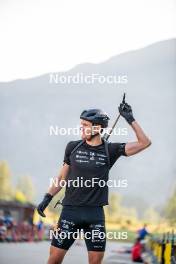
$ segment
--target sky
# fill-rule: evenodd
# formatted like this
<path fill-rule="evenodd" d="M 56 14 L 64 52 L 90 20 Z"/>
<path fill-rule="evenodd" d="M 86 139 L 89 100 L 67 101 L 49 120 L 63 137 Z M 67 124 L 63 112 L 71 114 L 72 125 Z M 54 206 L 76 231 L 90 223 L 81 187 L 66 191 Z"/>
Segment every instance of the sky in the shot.
<path fill-rule="evenodd" d="M 87 1 L 81 0 L 0 0 L 0 30 L 1 34 L 0 47 L 0 81 L 11 81 L 17 79 L 22 79 L 29 78 L 52 72 L 66 71 L 78 64 L 87 62 L 98 63 L 106 60 L 110 57 L 127 51 L 141 48 L 156 42 L 176 37 L 176 31 L 175 27 L 176 23 L 176 0 L 91 0 Z"/>

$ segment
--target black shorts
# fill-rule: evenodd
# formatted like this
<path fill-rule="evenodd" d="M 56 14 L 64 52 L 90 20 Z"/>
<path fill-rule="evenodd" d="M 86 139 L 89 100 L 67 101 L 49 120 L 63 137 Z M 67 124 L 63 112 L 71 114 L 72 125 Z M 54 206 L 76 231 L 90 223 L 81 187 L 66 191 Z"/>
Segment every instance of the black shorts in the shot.
<path fill-rule="evenodd" d="M 86 245 L 88 251 L 105 251 L 106 241 L 105 219 L 103 207 L 88 207 L 82 206 L 78 207 L 74 206 L 64 206 L 61 213 L 58 223 L 58 227 L 55 231 L 52 240 L 51 245 L 60 248 L 67 250 L 69 249 L 77 238 L 83 237 L 85 241 Z"/>

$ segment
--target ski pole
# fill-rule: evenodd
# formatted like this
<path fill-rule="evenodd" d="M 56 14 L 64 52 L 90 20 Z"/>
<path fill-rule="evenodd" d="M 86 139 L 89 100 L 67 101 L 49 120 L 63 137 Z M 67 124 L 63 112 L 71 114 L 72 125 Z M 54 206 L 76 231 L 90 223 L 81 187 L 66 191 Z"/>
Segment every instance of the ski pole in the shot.
<path fill-rule="evenodd" d="M 120 112 L 114 122 L 114 123 L 110 129 L 111 130 L 107 133 L 105 133 L 105 136 L 104 134 L 103 139 L 107 141 L 109 138 L 117 123 L 120 117 Z M 122 104 L 125 104 L 125 100 L 126 94 L 124 93 L 122 101 Z"/>

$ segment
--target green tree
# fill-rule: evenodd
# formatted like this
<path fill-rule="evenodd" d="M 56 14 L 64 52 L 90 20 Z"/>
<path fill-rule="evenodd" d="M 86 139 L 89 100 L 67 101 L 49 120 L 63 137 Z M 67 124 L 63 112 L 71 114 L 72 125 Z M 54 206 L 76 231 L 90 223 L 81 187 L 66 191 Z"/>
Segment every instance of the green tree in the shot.
<path fill-rule="evenodd" d="M 15 195 L 14 199 L 15 197 L 15 200 L 21 203 L 26 203 L 27 201 L 25 195 L 20 191 L 16 191 Z"/>
<path fill-rule="evenodd" d="M 106 208 L 105 212 L 107 216 L 108 220 L 108 221 L 113 222 L 117 220 L 117 218 L 119 218 L 121 214 L 121 198 L 119 194 L 115 193 L 111 193 L 109 199 L 109 204 Z"/>
<path fill-rule="evenodd" d="M 168 219 L 171 224 L 175 224 L 176 220 L 176 187 L 173 193 L 167 203 L 165 209 L 165 215 L 167 219 Z"/>
<path fill-rule="evenodd" d="M 35 195 L 35 189 L 34 185 L 30 176 L 23 176 L 21 177 L 20 177 L 17 184 L 17 188 L 16 192 L 20 191 L 25 197 L 27 202 L 33 203 L 32 202 L 34 201 Z"/>
<path fill-rule="evenodd" d="M 11 175 L 9 167 L 7 162 L 5 161 L 1 161 L 0 164 L 0 199 L 3 200 L 12 200 L 13 198 L 13 190 L 11 182 Z"/>
<path fill-rule="evenodd" d="M 138 216 L 136 208 L 132 207 L 122 207 L 122 212 L 121 210 L 122 214 L 123 222 L 126 222 L 129 226 L 136 223 L 138 218 Z"/>
<path fill-rule="evenodd" d="M 158 224 L 160 220 L 160 216 L 158 212 L 152 207 L 149 207 L 144 213 L 144 221 L 146 221 L 153 224 Z"/>

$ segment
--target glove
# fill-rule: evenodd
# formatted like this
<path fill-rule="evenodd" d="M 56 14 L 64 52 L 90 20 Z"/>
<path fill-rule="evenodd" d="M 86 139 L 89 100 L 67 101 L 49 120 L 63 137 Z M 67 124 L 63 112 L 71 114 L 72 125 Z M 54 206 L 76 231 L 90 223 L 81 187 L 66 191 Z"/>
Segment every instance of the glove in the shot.
<path fill-rule="evenodd" d="M 41 214 L 42 217 L 46 217 L 46 216 L 43 211 L 44 211 L 51 201 L 53 197 L 51 194 L 47 193 L 46 193 L 41 203 L 38 205 L 37 210 L 40 216 Z"/>
<path fill-rule="evenodd" d="M 131 106 L 129 105 L 125 102 L 126 103 L 121 103 L 118 109 L 119 109 L 119 114 L 120 112 L 121 116 L 123 116 L 127 122 L 131 125 L 134 120 L 135 122 L 135 119 L 134 119 Z"/>

